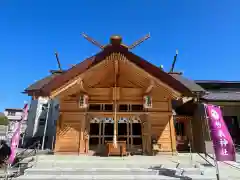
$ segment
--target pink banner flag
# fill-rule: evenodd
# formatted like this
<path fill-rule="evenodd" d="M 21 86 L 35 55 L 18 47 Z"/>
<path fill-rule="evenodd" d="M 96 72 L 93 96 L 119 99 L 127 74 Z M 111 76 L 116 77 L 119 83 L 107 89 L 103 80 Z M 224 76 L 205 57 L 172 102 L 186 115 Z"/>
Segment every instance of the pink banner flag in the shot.
<path fill-rule="evenodd" d="M 28 112 L 28 104 L 25 104 L 23 109 L 23 113 L 21 117 L 21 120 L 16 124 L 12 139 L 11 140 L 11 154 L 9 158 L 9 164 L 12 164 L 15 158 L 17 149 L 19 144 L 20 136 L 20 130 L 22 121 L 24 121 L 27 116 Z"/>
<path fill-rule="evenodd" d="M 233 141 L 224 121 L 221 110 L 219 106 L 216 106 L 208 104 L 206 105 L 205 106 L 206 112 L 208 117 L 208 121 L 210 133 L 213 144 L 214 149 L 217 162 L 218 161 L 236 161 L 235 147 Z"/>

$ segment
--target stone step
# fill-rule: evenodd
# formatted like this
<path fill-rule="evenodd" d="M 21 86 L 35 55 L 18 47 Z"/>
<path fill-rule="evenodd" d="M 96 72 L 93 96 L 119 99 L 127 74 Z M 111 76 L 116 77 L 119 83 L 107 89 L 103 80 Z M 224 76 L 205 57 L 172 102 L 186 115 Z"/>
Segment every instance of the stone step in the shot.
<path fill-rule="evenodd" d="M 93 168 L 89 169 L 83 168 L 64 168 L 44 169 L 32 168 L 30 169 L 26 169 L 25 171 L 25 175 L 157 175 L 159 171 L 150 169 L 132 168 Z"/>
<path fill-rule="evenodd" d="M 204 170 L 199 168 L 185 168 L 183 169 L 182 170 L 182 176 L 195 175 L 204 175 Z"/>
<path fill-rule="evenodd" d="M 53 175 L 26 175 L 16 178 L 16 180 L 52 180 L 56 179 L 61 180 L 93 180 L 91 179 L 98 180 L 180 180 L 180 178 L 171 177 L 159 175 L 61 175 L 57 176 Z M 206 179 L 201 179 L 204 180 Z"/>
<path fill-rule="evenodd" d="M 204 175 L 204 170 L 197 168 L 186 168 L 182 169 L 178 168 L 162 168 L 158 169 L 159 174 L 169 176 L 181 176 L 196 175 Z"/>
<path fill-rule="evenodd" d="M 157 169 L 159 174 L 162 175 L 173 177 L 177 175 L 181 175 L 180 170 L 176 168 L 160 168 L 158 169 Z"/>
<path fill-rule="evenodd" d="M 119 160 L 106 160 L 108 161 L 102 160 L 97 160 L 99 161 L 93 160 L 81 160 L 83 159 L 76 160 L 70 161 L 72 160 L 38 160 L 38 159 L 32 162 L 37 165 L 50 165 L 48 164 L 55 165 L 67 165 L 65 164 L 74 165 L 84 165 L 95 164 L 99 165 L 106 164 L 107 166 L 116 165 L 114 166 L 126 164 L 141 165 L 145 164 L 149 166 L 159 166 L 163 163 L 166 167 L 167 166 L 171 165 L 172 167 L 176 167 L 177 163 L 169 161 L 163 161 L 165 160 L 159 161 L 155 161 L 147 160 L 143 161 L 137 160 L 127 160 L 123 159 Z M 181 166 L 189 167 L 193 167 L 194 166 L 187 163 Z"/>
<path fill-rule="evenodd" d="M 132 162 L 128 161 L 116 162 L 111 162 L 107 163 L 103 162 L 97 162 L 91 161 L 85 162 L 77 161 L 79 162 L 61 161 L 50 162 L 44 161 L 46 162 L 31 162 L 30 166 L 31 165 L 35 167 L 40 169 L 43 168 L 43 169 L 50 168 L 86 168 L 84 169 L 91 168 L 145 168 L 149 169 L 160 168 L 164 167 L 165 168 L 176 168 L 177 164 L 168 162 L 169 163 L 159 162 Z M 189 164 L 184 164 L 186 165 L 182 165 L 183 169 L 188 168 L 193 168 L 193 166 Z"/>
<path fill-rule="evenodd" d="M 32 165 L 36 168 L 42 169 L 51 168 L 83 168 L 87 169 L 92 168 L 144 168 L 146 169 L 151 168 L 160 167 L 163 165 L 159 164 L 145 163 L 128 163 L 130 162 L 122 163 L 109 163 L 97 162 L 99 163 L 91 162 L 87 163 L 75 162 L 69 163 L 71 162 L 61 162 L 49 163 L 43 162 L 45 163 L 36 163 L 38 164 L 32 163 Z M 177 165 L 174 164 L 170 164 L 166 165 L 165 163 L 164 167 L 173 168 Z"/>
<path fill-rule="evenodd" d="M 53 179 L 62 180 L 93 180 L 91 179 L 98 180 L 191 180 L 216 180 L 216 177 L 214 176 L 207 176 L 193 175 L 186 177 L 172 177 L 160 175 L 62 175 L 58 176 L 52 175 L 30 175 L 28 176 L 24 175 L 26 176 L 21 176 L 17 178 L 14 179 L 17 180 L 55 180 Z M 221 180 L 229 180 L 231 179 L 225 178 L 221 178 Z"/>
<path fill-rule="evenodd" d="M 157 159 L 154 160 L 150 159 L 86 159 L 82 158 L 84 159 L 79 158 L 73 159 L 40 159 L 35 157 L 35 160 L 39 162 L 85 162 L 85 163 L 94 161 L 95 162 L 99 162 L 110 163 L 115 162 L 113 163 L 130 162 L 134 162 L 136 163 L 149 161 L 154 162 L 154 163 L 163 161 L 164 162 L 169 162 L 169 160 L 167 160 L 161 159 L 163 160 Z M 176 164 L 178 163 L 174 162 L 172 162 Z"/>
<path fill-rule="evenodd" d="M 55 162 L 60 163 L 93 163 L 91 162 L 98 163 L 116 163 L 114 164 L 119 163 L 132 163 L 136 164 L 143 163 L 147 163 L 158 164 L 162 162 L 171 162 L 169 161 L 165 161 L 161 160 L 157 161 L 156 160 L 154 161 L 148 160 L 144 161 L 140 160 L 127 160 L 123 159 L 119 160 L 86 160 L 82 159 L 74 160 L 40 160 L 36 159 L 34 160 L 38 162 L 39 163 L 57 163 Z M 175 164 L 176 164 L 178 163 L 172 162 L 170 163 Z"/>
<path fill-rule="evenodd" d="M 93 161 L 102 161 L 106 162 L 117 161 L 127 160 L 128 161 L 148 161 L 150 160 L 155 162 L 156 161 L 160 161 L 158 160 L 164 161 L 168 161 L 169 159 L 169 157 L 163 157 L 161 158 L 153 156 L 137 156 L 119 157 L 107 157 L 89 156 L 70 156 L 72 155 L 66 156 L 51 155 L 47 155 L 45 156 L 36 156 L 36 160 L 37 159 L 40 161 L 60 161 L 58 160 L 67 161 Z"/>
<path fill-rule="evenodd" d="M 195 175 L 191 175 L 187 176 L 180 178 L 182 180 L 216 180 L 216 176 L 209 176 Z M 228 178 L 219 178 L 222 180 L 231 180 Z"/>

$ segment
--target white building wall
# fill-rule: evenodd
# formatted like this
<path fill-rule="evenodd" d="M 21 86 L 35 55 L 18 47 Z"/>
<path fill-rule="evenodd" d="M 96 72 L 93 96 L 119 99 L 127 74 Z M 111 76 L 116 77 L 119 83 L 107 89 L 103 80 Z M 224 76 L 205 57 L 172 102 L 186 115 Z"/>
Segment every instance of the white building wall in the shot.
<path fill-rule="evenodd" d="M 13 138 L 12 137 L 15 129 L 16 129 L 18 122 L 21 120 L 23 113 L 22 111 L 21 113 L 19 109 L 7 109 L 4 111 L 4 115 L 8 118 L 9 122 L 8 127 L 7 125 L 6 140 L 9 141 Z M 20 132 L 21 134 L 25 132 L 27 125 L 27 115 L 24 120 L 22 122 Z"/>
<path fill-rule="evenodd" d="M 42 120 L 46 119 L 46 112 L 47 108 L 48 98 L 39 97 L 37 100 L 32 100 L 30 106 L 28 118 L 28 122 L 27 135 L 29 137 L 37 136 L 41 136 L 43 133 L 44 128 L 44 124 L 40 123 L 41 118 Z"/>
<path fill-rule="evenodd" d="M 46 146 L 47 148 L 52 149 L 54 148 L 55 141 L 56 135 L 56 123 L 57 125 L 56 121 L 58 120 L 59 114 L 59 101 L 57 99 L 53 99 L 52 101 L 51 99 L 51 104 L 49 114 L 49 116 L 47 130 L 46 135 L 48 136 L 48 140 Z"/>
<path fill-rule="evenodd" d="M 6 111 L 5 109 L 4 114 L 9 120 L 21 120 L 22 112 L 14 112 L 14 110 L 12 110 L 10 111 L 15 113 L 15 115 L 11 115 L 10 116 L 9 111 Z"/>
<path fill-rule="evenodd" d="M 33 137 L 43 137 L 44 133 L 45 123 L 46 123 L 47 113 L 49 113 L 47 123 L 46 138 L 47 136 L 45 143 L 46 141 L 45 147 L 51 149 L 53 146 L 55 139 L 56 129 L 55 125 L 57 124 L 55 122 L 58 118 L 58 111 L 59 111 L 58 107 L 59 105 L 58 100 L 50 100 L 46 98 L 40 97 L 36 100 L 32 100 L 31 103 L 28 116 L 28 121 L 26 133 L 26 139 L 30 139 Z M 51 103 L 49 111 L 48 110 L 48 103 Z"/>

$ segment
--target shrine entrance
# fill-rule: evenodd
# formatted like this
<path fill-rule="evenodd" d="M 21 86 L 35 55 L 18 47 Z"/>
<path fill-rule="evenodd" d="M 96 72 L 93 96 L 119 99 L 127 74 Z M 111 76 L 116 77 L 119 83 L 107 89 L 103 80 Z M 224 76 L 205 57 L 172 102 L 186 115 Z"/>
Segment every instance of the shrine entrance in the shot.
<path fill-rule="evenodd" d="M 114 131 L 114 121 L 112 117 L 102 117 L 104 118 L 95 117 L 90 120 L 89 139 L 89 150 L 94 152 L 95 153 L 100 153 L 104 150 L 103 147 L 105 143 L 105 141 L 110 141 L 113 139 Z"/>
<path fill-rule="evenodd" d="M 134 117 L 118 117 L 117 126 L 117 141 L 125 141 L 127 146 L 127 151 L 133 154 L 137 154 L 142 153 L 142 127 L 140 118 L 138 117 L 132 116 Z M 107 141 L 113 141 L 114 131 L 114 119 L 111 117 L 107 117 L 99 118 L 95 117 L 90 120 L 89 137 L 89 150 L 97 154 L 103 153 L 105 149 L 105 145 Z"/>
<path fill-rule="evenodd" d="M 135 154 L 142 153 L 142 126 L 140 118 L 136 116 L 135 116 L 127 118 L 123 117 L 118 118 L 118 127 L 117 131 L 118 137 L 117 141 L 126 141 L 127 147 L 127 151 L 132 153 Z"/>

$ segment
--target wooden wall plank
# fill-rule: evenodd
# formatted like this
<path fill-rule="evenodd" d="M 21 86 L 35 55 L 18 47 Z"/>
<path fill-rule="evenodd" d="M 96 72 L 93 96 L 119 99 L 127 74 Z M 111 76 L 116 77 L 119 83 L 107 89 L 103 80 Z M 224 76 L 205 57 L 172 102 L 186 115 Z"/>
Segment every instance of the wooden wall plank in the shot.
<path fill-rule="evenodd" d="M 171 138 L 172 138 L 171 136 L 170 123 L 169 125 L 170 116 L 168 115 L 162 116 L 160 111 L 159 113 L 149 114 L 149 119 L 151 123 L 151 132 L 153 137 L 154 135 L 157 139 L 157 143 L 159 147 L 159 151 L 162 152 L 169 152 L 174 151 L 174 148 L 172 148 L 172 142 L 173 142 Z M 159 115 L 161 116 L 158 116 Z"/>
<path fill-rule="evenodd" d="M 150 113 L 152 111 L 169 111 L 168 102 L 169 101 L 154 101 L 154 97 L 153 96 L 152 108 L 149 109 Z"/>
<path fill-rule="evenodd" d="M 61 113 L 61 115 L 58 121 L 57 126 L 58 124 L 57 131 L 57 135 L 55 148 L 55 152 L 70 152 L 79 153 L 80 139 L 80 137 L 82 129 L 81 124 L 82 126 L 82 122 L 84 119 L 84 115 L 80 113 L 70 114 L 72 113 L 63 112 L 65 113 Z"/>

